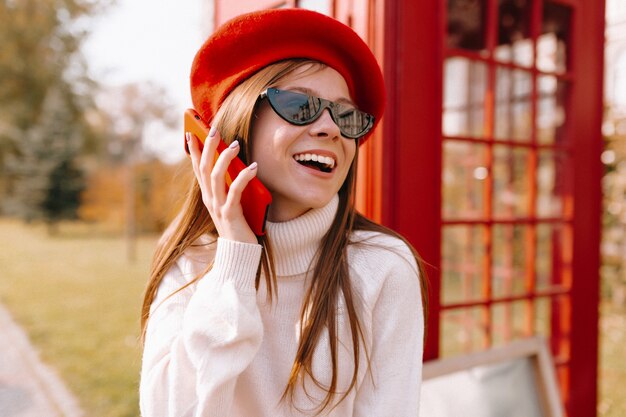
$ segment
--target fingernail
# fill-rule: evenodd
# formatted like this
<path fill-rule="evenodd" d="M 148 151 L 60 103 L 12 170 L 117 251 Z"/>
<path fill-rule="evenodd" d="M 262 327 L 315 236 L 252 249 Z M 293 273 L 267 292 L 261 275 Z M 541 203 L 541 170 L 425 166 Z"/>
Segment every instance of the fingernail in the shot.
<path fill-rule="evenodd" d="M 190 141 L 191 137 L 190 132 L 186 132 L 185 135 L 186 140 L 187 142 Z"/>
<path fill-rule="evenodd" d="M 214 125 L 210 130 L 208 136 L 210 137 L 214 137 L 217 131 L 217 129 Z"/>
<path fill-rule="evenodd" d="M 249 169 L 252 170 L 256 170 L 257 168 L 257 162 L 253 162 L 253 163 L 249 165 Z"/>
<path fill-rule="evenodd" d="M 239 145 L 238 141 L 236 140 L 234 140 L 229 146 L 230 149 L 234 149 L 238 147 Z"/>

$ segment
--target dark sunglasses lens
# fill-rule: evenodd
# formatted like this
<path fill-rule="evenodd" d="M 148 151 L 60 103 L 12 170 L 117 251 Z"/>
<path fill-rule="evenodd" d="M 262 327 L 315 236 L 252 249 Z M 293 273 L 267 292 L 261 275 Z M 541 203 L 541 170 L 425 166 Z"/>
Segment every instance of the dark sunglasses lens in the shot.
<path fill-rule="evenodd" d="M 367 130 L 371 123 L 371 116 L 352 107 L 339 104 L 335 106 L 335 114 L 336 122 L 344 136 L 352 138 L 356 138 L 364 134 Z"/>
<path fill-rule="evenodd" d="M 304 124 L 310 122 L 318 114 L 320 107 L 320 102 L 317 98 L 293 92 L 273 89 L 268 90 L 268 96 L 274 108 L 281 116 L 287 120 L 297 124 Z"/>
<path fill-rule="evenodd" d="M 370 129 L 373 124 L 373 117 L 350 106 L 338 103 L 330 102 L 308 95 L 285 90 L 279 90 L 275 88 L 271 88 L 267 90 L 267 96 L 273 109 L 283 118 L 289 122 L 298 125 L 304 125 L 313 122 L 319 115 L 322 108 L 328 107 L 331 112 L 333 119 L 338 126 L 343 136 L 349 138 L 358 138 L 366 133 Z"/>

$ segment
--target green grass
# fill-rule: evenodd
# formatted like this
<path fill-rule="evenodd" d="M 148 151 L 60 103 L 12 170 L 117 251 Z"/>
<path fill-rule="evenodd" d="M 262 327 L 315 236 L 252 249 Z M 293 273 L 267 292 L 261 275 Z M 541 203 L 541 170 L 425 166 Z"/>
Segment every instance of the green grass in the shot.
<path fill-rule="evenodd" d="M 27 226 L 15 221 L 0 219 L 0 301 L 8 307 L 18 322 L 23 325 L 45 361 L 57 369 L 79 399 L 88 417 L 134 417 L 138 415 L 138 386 L 141 351 L 139 341 L 139 313 L 142 293 L 147 277 L 149 260 L 157 237 L 142 238 L 138 241 L 137 262 L 131 263 L 126 260 L 126 247 L 123 238 L 109 234 L 90 226 L 71 224 L 62 225 L 57 236 L 49 236 L 44 226 Z M 626 342 L 626 309 L 603 304 L 601 323 L 601 340 L 599 417 L 620 417 L 626 415 L 626 398 L 623 394 L 623 388 L 626 384 L 626 356 L 622 353 Z"/>
<path fill-rule="evenodd" d="M 127 262 L 125 241 L 120 237 L 108 236 L 86 225 L 62 225 L 57 236 L 49 236 L 44 226 L 26 226 L 15 221 L 0 220 L 0 302 L 4 303 L 20 324 L 24 326 L 34 344 L 40 351 L 44 360 L 56 368 L 78 398 L 87 415 L 95 417 L 129 417 L 138 415 L 138 386 L 141 352 L 139 340 L 139 315 L 142 293 L 147 277 L 149 260 L 155 244 L 155 238 L 141 238 L 138 242 L 136 263 Z"/>

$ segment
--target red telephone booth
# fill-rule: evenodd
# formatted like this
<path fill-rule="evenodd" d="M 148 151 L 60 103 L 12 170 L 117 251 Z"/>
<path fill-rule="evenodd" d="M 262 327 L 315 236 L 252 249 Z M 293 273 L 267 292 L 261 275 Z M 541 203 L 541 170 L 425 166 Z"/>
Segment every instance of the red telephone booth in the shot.
<path fill-rule="evenodd" d="M 268 7 L 307 7 L 326 13 L 353 27 L 369 44 L 384 69 L 389 98 L 384 120 L 361 154 L 358 203 L 361 211 L 401 232 L 411 241 L 430 266 L 430 312 L 425 360 L 481 350 L 531 335 L 544 335 L 550 343 L 568 416 L 596 416 L 597 389 L 600 214 L 601 210 L 602 88 L 604 32 L 604 0 L 452 0 L 433 2 L 406 0 L 347 0 L 229 1 L 214 0 L 216 25 L 238 14 Z"/>

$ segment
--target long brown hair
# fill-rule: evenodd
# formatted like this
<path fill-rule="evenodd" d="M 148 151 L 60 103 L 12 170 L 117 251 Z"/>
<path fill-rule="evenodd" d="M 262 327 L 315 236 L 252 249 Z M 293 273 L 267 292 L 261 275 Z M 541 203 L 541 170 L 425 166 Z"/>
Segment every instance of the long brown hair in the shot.
<path fill-rule="evenodd" d="M 422 291 L 422 302 L 427 312 L 426 275 L 420 258 L 410 244 L 396 233 L 367 219 L 355 210 L 356 172 L 359 147 L 345 181 L 338 193 L 339 200 L 337 213 L 317 252 L 311 281 L 302 304 L 300 341 L 289 379 L 282 398 L 290 398 L 293 405 L 295 391 L 299 381 L 304 382 L 304 377 L 309 376 L 317 386 L 325 390 L 327 394 L 317 409 L 318 414 L 332 404 L 337 391 L 338 362 L 337 306 L 343 297 L 350 327 L 352 343 L 354 370 L 349 387 L 341 396 L 335 405 L 342 401 L 356 385 L 360 355 L 360 343 L 365 343 L 352 289 L 348 266 L 347 247 L 358 242 L 350 241 L 354 230 L 374 231 L 395 236 L 405 241 L 412 251 L 418 266 Z M 307 60 L 286 60 L 267 66 L 240 84 L 224 101 L 213 122 L 224 138 L 238 139 L 242 145 L 239 157 L 247 164 L 251 149 L 250 134 L 255 112 L 255 104 L 260 93 L 297 69 L 308 66 L 304 71 L 316 71 L 324 67 L 323 63 Z M 144 336 L 151 306 L 163 277 L 185 250 L 204 234 L 208 233 L 217 236 L 217 231 L 203 203 L 200 189 L 195 179 L 180 213 L 163 235 L 156 249 L 142 307 L 141 324 Z M 325 386 L 313 376 L 313 355 L 324 330 L 328 331 L 332 368 L 331 385 Z M 256 284 L 258 290 L 261 274 L 265 280 L 270 300 L 276 292 L 276 282 L 270 238 L 266 236 L 258 239 L 263 248 L 263 254 Z M 185 286 L 199 280 L 199 276 Z"/>

